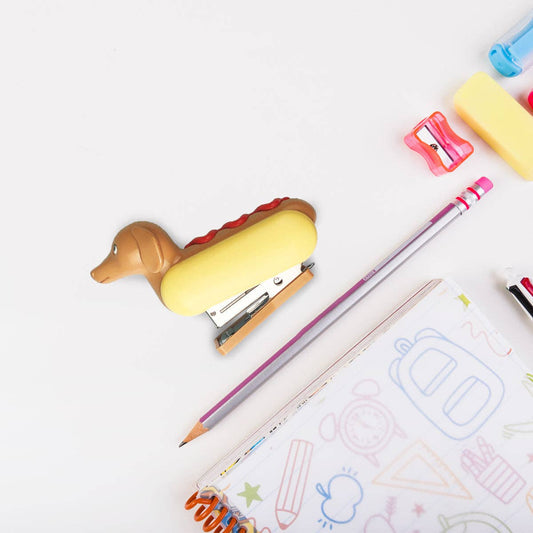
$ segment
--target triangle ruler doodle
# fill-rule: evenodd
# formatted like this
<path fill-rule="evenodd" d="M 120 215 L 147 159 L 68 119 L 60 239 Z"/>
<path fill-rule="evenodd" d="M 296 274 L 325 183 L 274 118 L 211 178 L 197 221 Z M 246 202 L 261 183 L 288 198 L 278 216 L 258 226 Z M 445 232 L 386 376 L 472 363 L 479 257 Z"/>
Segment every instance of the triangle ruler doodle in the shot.
<path fill-rule="evenodd" d="M 416 441 L 405 450 L 373 480 L 373 483 L 392 487 L 409 489 L 422 492 L 436 494 L 465 499 L 472 499 L 472 496 L 453 472 L 435 453 L 428 445 L 421 441 Z"/>

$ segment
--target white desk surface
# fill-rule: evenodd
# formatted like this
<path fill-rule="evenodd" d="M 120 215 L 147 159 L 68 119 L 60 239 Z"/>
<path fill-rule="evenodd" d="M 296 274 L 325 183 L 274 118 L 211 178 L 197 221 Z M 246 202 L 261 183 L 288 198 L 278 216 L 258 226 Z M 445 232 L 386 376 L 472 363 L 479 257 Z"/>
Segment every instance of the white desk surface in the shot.
<path fill-rule="evenodd" d="M 496 76 L 486 56 L 491 43 L 528 12 L 531 2 L 472 0 L 382 2 L 116 1 L 78 2 L 21 0 L 0 6 L 1 92 L 2 260 L 0 411 L 0 530 L 8 532 L 197 532 L 190 513 L 182 509 L 196 478 L 415 289 L 433 277 L 451 276 L 468 292 L 528 362 L 533 366 L 533 328 L 504 288 L 500 272 L 508 264 L 532 276 L 533 184 L 524 181 L 463 124 L 452 109 L 452 93 L 478 69 Z M 104 287 L 93 282 L 88 273 L 107 253 L 116 230 L 137 218 L 158 222 L 181 244 L 284 194 L 306 199 L 317 208 L 319 243 L 314 254 L 316 278 L 225 359 L 211 346 L 215 331 L 207 317 L 182 318 L 164 309 L 144 279 L 130 278 Z M 496 187 L 473 211 L 450 227 L 210 433 L 178 451 L 177 445 L 197 417 L 460 191 L 482 175 L 490 176 Z M 401 139 L 421 118 L 441 109 L 457 132 L 475 144 L 475 155 L 454 173 L 437 179 Z M 516 79 L 499 81 L 521 100 L 533 87 L 532 71 Z"/>

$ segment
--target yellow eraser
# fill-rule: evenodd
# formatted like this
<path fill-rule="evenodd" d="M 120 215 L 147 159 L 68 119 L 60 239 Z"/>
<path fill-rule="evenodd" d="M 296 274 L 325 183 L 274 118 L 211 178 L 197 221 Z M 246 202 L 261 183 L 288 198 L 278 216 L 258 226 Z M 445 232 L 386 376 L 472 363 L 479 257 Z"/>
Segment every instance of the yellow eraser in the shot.
<path fill-rule="evenodd" d="M 523 177 L 529 180 L 533 180 L 533 116 L 524 108 L 494 80 L 484 72 L 477 72 L 456 92 L 454 99 L 454 105 L 457 112 L 464 121 L 507 162 L 511 166 Z"/>
<path fill-rule="evenodd" d="M 165 275 L 161 284 L 161 297 L 166 307 L 179 314 L 189 316 L 201 313 L 213 306 L 246 290 L 306 260 L 312 253 L 316 245 L 317 235 L 313 221 L 303 213 L 295 210 L 284 210 L 272 215 L 208 248 L 172 266 Z"/>

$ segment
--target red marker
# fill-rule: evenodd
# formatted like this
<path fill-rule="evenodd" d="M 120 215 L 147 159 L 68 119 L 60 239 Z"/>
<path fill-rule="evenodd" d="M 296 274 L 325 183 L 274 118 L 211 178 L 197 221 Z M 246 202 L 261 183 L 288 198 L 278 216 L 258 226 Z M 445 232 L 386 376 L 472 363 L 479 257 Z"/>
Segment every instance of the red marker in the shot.
<path fill-rule="evenodd" d="M 533 295 L 533 285 L 529 278 L 527 277 L 523 277 L 520 282 L 520 283 L 527 291 L 532 297 Z"/>

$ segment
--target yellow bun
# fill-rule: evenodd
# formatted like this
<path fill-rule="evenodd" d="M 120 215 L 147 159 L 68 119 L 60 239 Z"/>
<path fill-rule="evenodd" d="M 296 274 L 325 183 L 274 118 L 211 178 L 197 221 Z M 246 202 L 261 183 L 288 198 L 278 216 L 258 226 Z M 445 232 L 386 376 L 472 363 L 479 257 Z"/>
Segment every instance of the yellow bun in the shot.
<path fill-rule="evenodd" d="M 316 229 L 311 219 L 299 211 L 283 210 L 178 263 L 169 269 L 161 282 L 161 294 L 164 304 L 171 310 L 181 315 L 189 316 L 201 313 L 214 305 L 240 293 L 285 270 L 302 262 L 311 255 L 316 245 L 317 238 Z"/>

